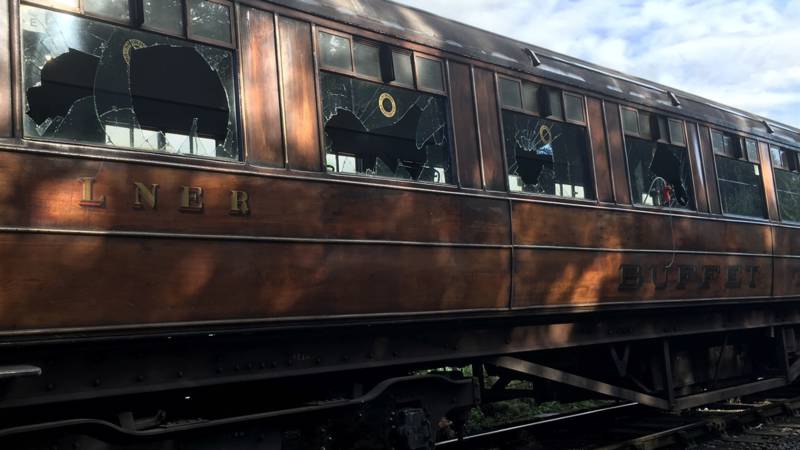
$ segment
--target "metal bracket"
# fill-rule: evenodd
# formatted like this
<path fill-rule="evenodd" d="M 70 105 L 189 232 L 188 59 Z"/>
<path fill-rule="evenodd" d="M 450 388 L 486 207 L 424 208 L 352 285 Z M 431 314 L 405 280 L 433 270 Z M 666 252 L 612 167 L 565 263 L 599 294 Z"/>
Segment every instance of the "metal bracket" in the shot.
<path fill-rule="evenodd" d="M 42 374 L 42 369 L 39 367 L 31 365 L 14 365 L 10 366 L 0 366 L 0 380 L 4 380 L 16 378 L 39 376 Z"/>

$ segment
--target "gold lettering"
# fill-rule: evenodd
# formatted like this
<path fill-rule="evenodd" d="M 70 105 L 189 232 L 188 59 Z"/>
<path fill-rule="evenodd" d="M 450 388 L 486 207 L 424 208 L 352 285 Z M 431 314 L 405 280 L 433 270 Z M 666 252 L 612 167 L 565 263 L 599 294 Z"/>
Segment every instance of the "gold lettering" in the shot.
<path fill-rule="evenodd" d="M 99 199 L 95 199 L 93 195 L 93 186 L 95 182 L 95 178 L 91 177 L 82 177 L 78 179 L 82 184 L 82 197 L 79 203 L 80 207 L 92 207 L 101 208 L 105 207 L 105 196 L 101 196 Z"/>
<path fill-rule="evenodd" d="M 134 182 L 135 188 L 134 208 L 143 210 L 145 202 L 151 209 L 156 209 L 157 204 L 158 184 L 153 184 L 151 190 L 146 187 L 142 182 Z"/>
<path fill-rule="evenodd" d="M 247 192 L 233 190 L 235 191 L 231 191 L 231 204 L 230 215 L 247 215 L 250 213 L 249 202 L 249 196 Z"/>
<path fill-rule="evenodd" d="M 204 204 L 203 201 L 203 189 L 200 187 L 196 187 L 182 186 L 181 205 L 180 210 L 186 212 L 202 212 Z"/>

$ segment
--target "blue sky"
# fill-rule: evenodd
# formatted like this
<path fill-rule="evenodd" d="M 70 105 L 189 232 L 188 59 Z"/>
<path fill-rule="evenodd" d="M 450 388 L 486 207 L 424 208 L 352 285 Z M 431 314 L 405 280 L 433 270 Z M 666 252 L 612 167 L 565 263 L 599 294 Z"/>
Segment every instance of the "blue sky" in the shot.
<path fill-rule="evenodd" d="M 403 3 L 472 25 L 677 88 L 800 128 L 800 0 L 712 0 L 702 1 L 680 0 L 535 0 L 397 0 Z"/>

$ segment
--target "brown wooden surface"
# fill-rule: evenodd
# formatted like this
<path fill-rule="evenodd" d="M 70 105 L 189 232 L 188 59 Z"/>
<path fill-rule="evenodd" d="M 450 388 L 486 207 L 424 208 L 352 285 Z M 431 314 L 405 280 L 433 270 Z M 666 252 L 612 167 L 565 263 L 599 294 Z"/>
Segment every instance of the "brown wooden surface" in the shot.
<path fill-rule="evenodd" d="M 774 265 L 775 270 L 773 294 L 778 297 L 795 296 L 800 296 L 800 258 L 775 258 Z M 800 236 L 800 232 L 796 231 L 792 234 L 796 235 L 793 240 L 797 240 Z M 791 253 L 800 253 L 800 251 L 795 250 Z"/>
<path fill-rule="evenodd" d="M 140 165 L 61 158 L 27 157 L 22 154 L 0 153 L 0 225 L 100 230 L 139 231 L 337 239 L 358 239 L 505 245 L 510 243 L 508 224 L 508 203 L 502 199 L 491 199 L 335 183 L 266 177 L 242 176 Z M 135 182 L 159 185 L 156 210 L 133 208 Z M 179 211 L 182 186 L 204 188 L 204 211 L 199 214 Z M 95 177 L 94 196 L 106 196 L 106 208 L 79 207 L 83 188 L 79 180 L 83 177 Z M 250 215 L 243 217 L 229 215 L 232 190 L 246 191 L 250 197 Z"/>
<path fill-rule="evenodd" d="M 481 153 L 483 161 L 483 167 L 486 185 L 486 189 L 496 191 L 503 191 L 507 190 L 506 170 L 503 155 L 503 145 L 501 137 L 501 124 L 500 124 L 494 73 L 487 70 L 475 68 L 474 73 L 475 91 L 477 103 L 480 133 Z"/>
<path fill-rule="evenodd" d="M 449 62 L 449 82 L 452 117 L 456 146 L 454 150 L 458 156 L 459 165 L 458 169 L 461 185 L 469 188 L 482 189 L 480 166 L 481 162 L 476 127 L 475 103 L 470 66 L 464 64 Z"/>
<path fill-rule="evenodd" d="M 700 143 L 696 124 L 687 121 L 686 125 L 688 140 L 688 149 L 692 172 L 697 211 L 706 213 L 709 212 L 709 206 L 706 186 L 704 181 L 706 180 L 701 152 Z"/>
<path fill-rule="evenodd" d="M 625 156 L 624 138 L 621 124 L 619 104 L 605 102 L 605 115 L 608 137 L 611 173 L 614 183 L 614 191 L 617 204 L 630 205 L 631 203 L 630 189 L 627 178 L 627 172 Z"/>
<path fill-rule="evenodd" d="M 388 313 L 494 308 L 507 306 L 510 273 L 509 250 L 377 245 L 331 245 L 118 238 L 2 233 L 0 243 L 0 329 L 12 329 L 137 324 L 146 323 Z"/>
<path fill-rule="evenodd" d="M 286 143 L 290 168 L 296 170 L 321 171 L 321 153 L 317 109 L 317 99 L 311 28 L 309 23 L 281 17 L 279 23 L 280 56 L 284 97 L 284 112 Z"/>
<path fill-rule="evenodd" d="M 773 168 L 769 151 L 769 145 L 763 142 L 759 142 L 759 154 L 760 158 L 762 179 L 764 186 L 765 199 L 767 207 L 769 219 L 776 221 L 780 220 L 779 212 L 777 202 L 777 196 L 775 188 Z"/>
<path fill-rule="evenodd" d="M 590 134 L 594 163 L 597 188 L 597 199 L 601 202 L 613 202 L 614 200 L 611 179 L 611 171 L 609 159 L 608 147 L 606 143 L 605 124 L 603 117 L 603 109 L 601 100 L 591 97 L 587 97 L 588 121 L 590 130 Z"/>
<path fill-rule="evenodd" d="M 8 0 L 0 0 L 0 98 L 3 98 L 0 102 L 0 137 L 5 137 L 12 136 L 13 132 L 13 117 L 12 113 L 13 109 L 11 79 L 10 39 L 9 6 Z"/>
<path fill-rule="evenodd" d="M 517 249 L 515 253 L 514 307 L 525 307 L 548 305 L 579 305 L 614 302 L 629 302 L 683 299 L 748 298 L 770 296 L 772 263 L 769 257 L 723 256 L 678 254 L 669 273 L 669 281 L 664 289 L 657 289 L 652 280 L 652 268 L 657 267 L 658 283 L 663 283 L 665 267 L 672 262 L 672 254 L 529 250 Z M 620 289 L 620 267 L 627 264 L 640 266 L 643 273 L 643 285 L 638 289 L 628 291 Z M 737 288 L 726 287 L 726 274 L 728 266 L 757 266 L 756 287 L 750 288 L 750 274 L 743 272 L 741 286 Z M 702 267 L 707 265 L 719 267 L 722 273 L 705 288 L 701 284 Z M 697 275 L 687 282 L 684 289 L 678 288 L 679 268 L 681 266 L 695 266 Z"/>
<path fill-rule="evenodd" d="M 721 214 L 721 207 L 715 165 L 716 164 L 710 138 L 710 131 L 707 127 L 699 126 L 699 136 L 706 184 L 709 203 L 710 212 L 714 214 Z"/>
<path fill-rule="evenodd" d="M 241 83 L 241 97 L 245 151 L 247 163 L 281 167 L 285 164 L 281 129 L 281 114 L 278 88 L 277 59 L 275 41 L 274 18 L 271 13 L 247 7 L 241 7 L 239 16 L 240 56 L 242 76 Z"/>
<path fill-rule="evenodd" d="M 658 250 L 672 250 L 697 251 L 766 254 L 771 252 L 771 232 L 769 225 L 739 223 L 732 221 L 709 220 L 700 218 L 674 217 L 664 214 L 600 209 L 588 207 L 578 207 L 515 202 L 513 206 L 513 229 L 515 245 L 565 246 L 599 248 Z"/>

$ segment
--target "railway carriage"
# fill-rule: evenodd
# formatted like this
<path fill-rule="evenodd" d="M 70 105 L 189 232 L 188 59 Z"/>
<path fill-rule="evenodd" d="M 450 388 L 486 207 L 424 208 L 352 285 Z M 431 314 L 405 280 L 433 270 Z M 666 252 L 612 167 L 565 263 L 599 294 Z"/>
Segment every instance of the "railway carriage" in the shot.
<path fill-rule="evenodd" d="M 459 433 L 471 406 L 522 396 L 568 399 L 607 396 L 678 410 L 793 383 L 800 373 L 795 330 L 800 321 L 800 130 L 693 95 L 382 0 L 261 1 L 257 0 L 0 0 L 0 327 L 0 438 L 12 448 L 189 449 L 243 448 L 428 448 Z M 533 392 L 507 388 L 514 378 L 531 381 Z M 442 366 L 472 367 L 472 371 L 440 372 Z"/>

